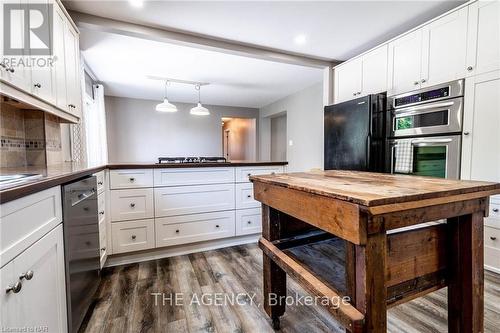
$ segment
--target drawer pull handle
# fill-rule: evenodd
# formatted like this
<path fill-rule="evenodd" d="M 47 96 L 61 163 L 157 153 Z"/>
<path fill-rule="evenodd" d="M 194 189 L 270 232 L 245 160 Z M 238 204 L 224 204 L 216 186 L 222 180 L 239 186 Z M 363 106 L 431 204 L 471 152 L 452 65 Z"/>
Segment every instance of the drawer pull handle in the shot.
<path fill-rule="evenodd" d="M 498 238 L 496 237 L 491 236 L 490 239 L 494 241 Z"/>
<path fill-rule="evenodd" d="M 100 215 L 104 215 L 105 212 L 104 211 L 100 211 L 99 213 Z"/>
<path fill-rule="evenodd" d="M 133 240 L 137 239 L 136 238 L 136 235 L 132 235 L 131 238 Z"/>
<path fill-rule="evenodd" d="M 135 203 L 130 203 L 130 207 L 133 208 L 135 207 Z"/>
<path fill-rule="evenodd" d="M 35 85 L 34 83 L 34 87 L 39 88 L 41 88 L 41 84 L 40 83 L 36 83 Z"/>
<path fill-rule="evenodd" d="M 248 196 L 247 194 L 247 198 L 251 198 L 251 197 L 250 193 Z"/>
<path fill-rule="evenodd" d="M 101 249 L 102 252 L 106 251 L 106 247 L 104 247 L 102 248 Z"/>
<path fill-rule="evenodd" d="M 8 287 L 6 289 L 6 293 L 12 292 L 15 293 L 19 293 L 21 291 L 22 287 L 22 283 L 18 281 L 13 285 L 8 285 Z"/>
<path fill-rule="evenodd" d="M 247 224 L 251 224 L 252 223 L 249 219 L 249 221 L 247 221 Z"/>
<path fill-rule="evenodd" d="M 136 179 L 132 177 L 130 178 L 129 179 L 130 182 L 134 182 L 135 180 Z"/>
<path fill-rule="evenodd" d="M 29 270 L 26 272 L 21 274 L 19 277 L 20 280 L 24 279 L 29 280 L 31 280 L 32 279 L 34 275 L 34 271 L 33 270 Z"/>
<path fill-rule="evenodd" d="M 86 240 L 85 245 L 90 246 L 91 246 L 91 242 L 89 241 L 87 241 Z"/>
<path fill-rule="evenodd" d="M 103 185 L 103 183 L 104 182 L 100 181 L 96 184 L 101 185 Z"/>
<path fill-rule="evenodd" d="M 493 208 L 493 212 L 497 213 L 498 211 L 499 213 L 499 209 L 497 208 Z"/>
<path fill-rule="evenodd" d="M 175 232 L 178 233 L 181 231 L 177 229 Z"/>
<path fill-rule="evenodd" d="M 247 176 L 250 177 L 251 175 L 251 173 L 247 173 Z"/>
<path fill-rule="evenodd" d="M 84 207 L 83 210 L 85 211 L 89 211 L 89 207 Z"/>
<path fill-rule="evenodd" d="M 218 225 L 216 225 L 216 228 L 220 228 L 220 226 Z"/>

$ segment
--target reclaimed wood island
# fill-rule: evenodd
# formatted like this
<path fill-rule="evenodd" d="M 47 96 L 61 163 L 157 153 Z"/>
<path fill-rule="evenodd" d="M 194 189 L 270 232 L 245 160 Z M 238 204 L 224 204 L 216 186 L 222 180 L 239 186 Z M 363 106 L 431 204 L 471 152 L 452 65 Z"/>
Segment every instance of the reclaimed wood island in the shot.
<path fill-rule="evenodd" d="M 254 198 L 262 203 L 263 234 L 258 244 L 263 251 L 264 307 L 275 328 L 279 328 L 279 318 L 284 314 L 286 303 L 278 300 L 286 299 L 286 279 L 287 273 L 313 295 L 331 300 L 346 297 L 350 301 L 322 304 L 349 332 L 387 332 L 387 309 L 441 288 L 448 287 L 448 320 L 449 332 L 483 333 L 483 219 L 488 213 L 489 196 L 500 193 L 500 184 L 484 182 L 451 180 L 434 178 L 351 171 L 317 171 L 319 172 L 279 174 L 250 177 L 254 184 Z"/>

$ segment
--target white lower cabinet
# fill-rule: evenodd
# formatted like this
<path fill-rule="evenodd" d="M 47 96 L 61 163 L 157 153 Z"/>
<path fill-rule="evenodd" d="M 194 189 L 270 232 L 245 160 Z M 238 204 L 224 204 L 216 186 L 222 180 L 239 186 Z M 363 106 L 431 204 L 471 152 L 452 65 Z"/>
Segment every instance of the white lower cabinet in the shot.
<path fill-rule="evenodd" d="M 235 211 L 228 211 L 187 215 L 158 218 L 155 220 L 156 228 L 156 247 L 176 245 L 196 242 L 221 238 L 230 237 L 235 235 Z"/>
<path fill-rule="evenodd" d="M 251 209 L 236 210 L 236 236 L 244 235 L 260 233 L 262 230 L 262 212 L 261 208 L 255 208 Z"/>
<path fill-rule="evenodd" d="M 260 207 L 261 203 L 255 200 L 253 194 L 253 183 L 243 183 L 239 184 L 236 184 L 236 209 L 241 209 L 256 208 Z"/>
<path fill-rule="evenodd" d="M 112 228 L 113 242 L 113 254 L 150 249 L 155 248 L 155 234 L 154 219 L 145 219 L 143 220 L 137 220 L 122 222 L 113 222 L 111 228 Z"/>
<path fill-rule="evenodd" d="M 153 189 L 149 188 L 144 189 L 135 189 L 115 190 L 111 191 L 111 221 L 122 221 L 138 219 L 154 218 L 153 199 Z"/>
<path fill-rule="evenodd" d="M 37 327 L 41 331 L 58 333 L 67 331 L 66 300 L 63 237 L 62 225 L 60 224 L 46 235 L 29 247 L 13 260 L 0 269 L 0 276 L 3 290 L 0 294 L 0 327 L 5 328 L 27 328 L 36 331 Z"/>
<path fill-rule="evenodd" d="M 253 175 L 261 175 L 279 173 L 284 173 L 284 166 L 249 166 L 247 167 L 236 167 L 236 183 L 246 182 L 250 182 L 249 177 Z"/>
<path fill-rule="evenodd" d="M 487 225 L 484 228 L 484 250 L 485 248 L 484 260 L 485 268 L 500 274 L 500 229 L 494 228 Z"/>
<path fill-rule="evenodd" d="M 160 217 L 180 215 L 201 213 L 218 211 L 231 210 L 235 208 L 235 185 L 233 184 L 221 184 L 209 185 L 156 188 L 154 193 L 155 201 L 155 217 Z"/>

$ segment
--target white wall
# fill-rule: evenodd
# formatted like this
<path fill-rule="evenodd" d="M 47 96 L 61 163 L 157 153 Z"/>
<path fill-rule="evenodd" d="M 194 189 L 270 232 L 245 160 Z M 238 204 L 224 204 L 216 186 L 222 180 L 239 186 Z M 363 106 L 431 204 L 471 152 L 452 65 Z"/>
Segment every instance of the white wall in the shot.
<path fill-rule="evenodd" d="M 287 117 L 287 141 L 293 140 L 293 146 L 287 145 L 287 159 L 289 163 L 288 171 L 307 171 L 313 168 L 323 168 L 323 84 L 319 83 L 279 100 L 260 109 L 260 120 L 259 124 L 260 142 L 260 158 L 264 160 L 270 159 L 271 153 L 271 119 L 273 115 L 277 115 L 286 111 Z"/>
<path fill-rule="evenodd" d="M 195 104 L 174 103 L 179 108 L 177 113 L 162 113 L 155 111 L 155 107 L 160 101 L 145 100 L 106 96 L 105 101 L 107 129 L 109 163 L 132 162 L 155 162 L 160 156 L 222 156 L 222 126 L 221 117 L 258 118 L 259 114 L 258 109 L 220 106 L 206 106 L 212 114 L 206 117 L 189 115 L 189 111 Z"/>

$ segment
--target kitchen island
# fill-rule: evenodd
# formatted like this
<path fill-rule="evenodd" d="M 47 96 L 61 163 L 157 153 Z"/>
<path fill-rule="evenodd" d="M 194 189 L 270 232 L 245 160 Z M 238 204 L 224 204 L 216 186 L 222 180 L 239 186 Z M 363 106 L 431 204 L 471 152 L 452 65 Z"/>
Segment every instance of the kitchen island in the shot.
<path fill-rule="evenodd" d="M 448 286 L 448 320 L 449 332 L 483 332 L 483 218 L 487 215 L 489 196 L 500 193 L 500 184 L 350 171 L 325 171 L 323 172 L 281 174 L 249 177 L 254 184 L 254 198 L 262 203 L 262 221 L 263 235 L 258 244 L 263 251 L 264 307 L 275 327 L 279 328 L 279 318 L 284 314 L 286 302 L 275 301 L 286 298 L 286 275 L 290 276 L 314 295 L 330 300 L 339 299 L 344 300 L 334 304 L 330 301 L 323 305 L 350 332 L 387 332 L 387 309 L 441 288 Z M 445 219 L 447 223 L 423 224 Z"/>

